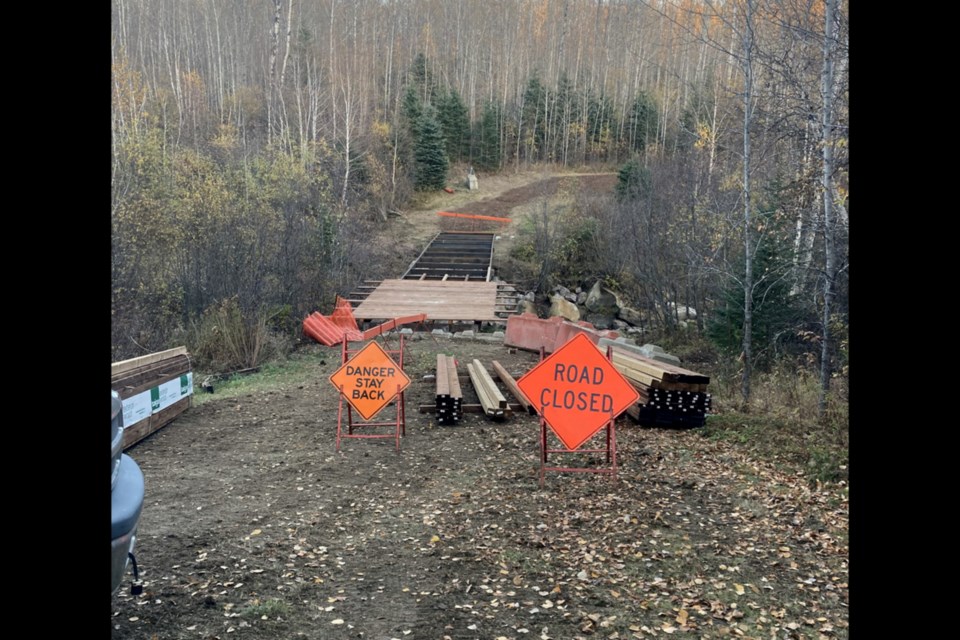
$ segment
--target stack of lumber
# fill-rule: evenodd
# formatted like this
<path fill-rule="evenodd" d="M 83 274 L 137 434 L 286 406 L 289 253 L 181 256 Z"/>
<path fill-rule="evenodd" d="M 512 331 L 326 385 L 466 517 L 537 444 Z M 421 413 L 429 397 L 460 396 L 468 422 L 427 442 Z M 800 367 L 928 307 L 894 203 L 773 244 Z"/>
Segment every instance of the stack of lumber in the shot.
<path fill-rule="evenodd" d="M 118 362 L 112 364 L 112 389 L 118 393 L 124 406 L 124 425 L 123 448 L 127 448 L 168 424 L 190 406 L 193 389 L 191 360 L 185 346 Z"/>
<path fill-rule="evenodd" d="M 705 423 L 705 419 L 711 408 L 711 394 L 706 392 L 710 377 L 693 371 L 646 357 L 614 346 L 612 350 L 613 365 L 637 390 L 640 396 L 638 403 L 628 408 L 627 413 L 642 425 L 684 428 L 702 427 Z"/>
<path fill-rule="evenodd" d="M 508 410 L 508 403 L 483 365 L 478 359 L 475 359 L 467 365 L 470 379 L 477 394 L 485 414 L 495 420 L 503 420 Z"/>
<path fill-rule="evenodd" d="M 436 411 L 438 422 L 442 424 L 455 424 L 459 422 L 463 415 L 462 400 L 462 393 L 454 357 L 438 353 L 437 358 L 436 383 Z"/>

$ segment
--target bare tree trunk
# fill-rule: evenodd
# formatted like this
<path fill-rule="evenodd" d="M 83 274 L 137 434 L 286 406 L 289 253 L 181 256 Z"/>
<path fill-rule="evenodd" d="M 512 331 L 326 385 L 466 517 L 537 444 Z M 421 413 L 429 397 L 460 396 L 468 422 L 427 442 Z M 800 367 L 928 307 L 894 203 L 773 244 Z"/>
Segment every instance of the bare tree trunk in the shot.
<path fill-rule="evenodd" d="M 744 235 L 745 257 L 744 295 L 742 395 L 745 403 L 749 401 L 751 388 L 752 360 L 752 306 L 753 284 L 753 236 L 752 232 L 750 171 L 751 167 L 751 139 L 750 130 L 752 119 L 753 77 L 753 22 L 754 0 L 747 0 L 746 5 L 745 26 L 743 34 L 743 55 L 741 61 L 744 77 L 743 107 L 744 111 L 743 130 L 743 190 L 742 197 L 744 204 Z"/>
<path fill-rule="evenodd" d="M 285 73 L 290 52 L 292 25 L 292 8 L 293 0 L 288 0 L 288 11 L 286 32 L 285 41 L 285 50 L 279 78 L 279 86 L 281 90 L 284 85 Z"/>
<path fill-rule="evenodd" d="M 348 72 L 345 76 L 346 87 L 341 87 L 341 91 L 344 101 L 344 129 L 345 133 L 344 148 L 344 175 L 341 196 L 341 205 L 346 208 L 350 177 L 351 165 L 351 128 L 353 116 L 353 102 L 352 88 L 350 75 Z"/>
<path fill-rule="evenodd" d="M 273 120 L 273 115 L 275 108 L 276 86 L 276 64 L 279 48 L 280 19 L 281 13 L 281 0 L 273 0 L 275 9 L 274 13 L 273 24 L 271 30 L 272 35 L 269 62 L 269 84 L 267 106 L 267 126 L 268 144 L 272 140 Z"/>
<path fill-rule="evenodd" d="M 832 209 L 834 190 L 833 186 L 834 118 L 833 110 L 834 32 L 834 18 L 836 10 L 837 0 L 827 0 L 825 11 L 825 27 L 823 51 L 824 63 L 822 76 L 823 108 L 822 120 L 823 134 L 822 155 L 823 159 L 822 192 L 824 224 L 825 260 L 821 368 L 821 388 L 818 406 L 820 417 L 824 416 L 832 372 L 831 353 L 832 334 L 830 325 L 832 305 L 835 294 L 836 265 L 835 228 Z"/>

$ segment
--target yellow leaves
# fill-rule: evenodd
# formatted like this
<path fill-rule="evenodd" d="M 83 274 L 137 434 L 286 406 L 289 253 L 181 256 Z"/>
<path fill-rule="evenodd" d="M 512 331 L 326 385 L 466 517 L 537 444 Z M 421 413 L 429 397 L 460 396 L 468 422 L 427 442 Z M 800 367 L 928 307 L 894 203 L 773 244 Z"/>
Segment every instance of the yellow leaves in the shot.
<path fill-rule="evenodd" d="M 371 125 L 371 130 L 373 134 L 383 139 L 388 139 L 390 136 L 391 128 L 390 123 L 376 120 Z"/>
<path fill-rule="evenodd" d="M 257 536 L 262 534 L 262 530 L 258 528 L 258 529 L 253 530 L 250 535 L 252 537 Z"/>
<path fill-rule="evenodd" d="M 696 127 L 697 140 L 694 144 L 695 148 L 701 149 L 706 147 L 711 141 L 713 137 L 713 133 L 708 123 L 703 122 L 699 122 Z"/>
<path fill-rule="evenodd" d="M 675 619 L 677 623 L 682 626 L 686 626 L 689 614 L 687 610 L 683 608 L 681 608 L 678 614 Z"/>
<path fill-rule="evenodd" d="M 430 538 L 430 544 L 435 544 L 440 542 L 441 540 L 439 536 L 435 534 Z"/>
<path fill-rule="evenodd" d="M 744 586 L 741 584 L 734 583 L 734 586 L 733 584 L 735 590 L 738 595 L 743 595 L 745 592 Z"/>
<path fill-rule="evenodd" d="M 212 146 L 223 151 L 230 151 L 238 147 L 239 141 L 239 136 L 237 128 L 231 124 L 220 124 L 215 135 L 211 141 Z"/>

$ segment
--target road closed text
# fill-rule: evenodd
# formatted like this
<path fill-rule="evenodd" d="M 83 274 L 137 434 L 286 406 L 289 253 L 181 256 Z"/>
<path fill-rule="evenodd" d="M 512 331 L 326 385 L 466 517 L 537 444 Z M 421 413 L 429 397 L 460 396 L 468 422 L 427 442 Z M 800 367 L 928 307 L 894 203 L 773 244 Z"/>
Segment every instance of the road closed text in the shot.
<path fill-rule="evenodd" d="M 614 405 L 612 394 L 596 391 L 583 390 L 584 385 L 600 388 L 604 381 L 604 370 L 600 367 L 577 366 L 576 364 L 558 363 L 554 367 L 553 378 L 554 382 L 559 384 L 545 387 L 541 390 L 539 399 L 542 407 L 555 407 L 569 410 L 586 411 L 600 413 L 611 413 Z M 564 383 L 576 385 L 580 390 L 560 390 Z"/>

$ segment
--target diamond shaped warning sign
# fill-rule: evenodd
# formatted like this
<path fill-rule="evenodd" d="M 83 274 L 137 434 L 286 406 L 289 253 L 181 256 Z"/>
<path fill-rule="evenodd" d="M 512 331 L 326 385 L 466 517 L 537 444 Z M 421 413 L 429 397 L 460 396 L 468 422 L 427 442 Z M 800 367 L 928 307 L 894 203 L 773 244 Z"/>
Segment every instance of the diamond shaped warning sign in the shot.
<path fill-rule="evenodd" d="M 613 419 L 639 400 L 638 392 L 586 336 L 580 332 L 518 380 L 517 384 L 568 450 L 575 450 Z"/>
<path fill-rule="evenodd" d="M 370 342 L 339 369 L 330 376 L 331 383 L 342 392 L 347 401 L 364 419 L 369 420 L 385 407 L 395 397 L 410 384 L 410 379 L 377 342 Z"/>

